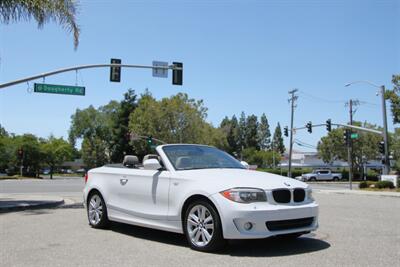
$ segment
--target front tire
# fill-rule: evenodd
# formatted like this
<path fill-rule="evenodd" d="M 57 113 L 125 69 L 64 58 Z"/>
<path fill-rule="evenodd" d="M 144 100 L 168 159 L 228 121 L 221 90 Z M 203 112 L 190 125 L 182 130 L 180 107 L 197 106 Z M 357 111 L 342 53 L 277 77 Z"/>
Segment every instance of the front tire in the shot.
<path fill-rule="evenodd" d="M 100 193 L 96 192 L 90 194 L 87 205 L 87 212 L 89 224 L 94 228 L 99 228 L 97 229 L 105 228 L 109 223 L 106 205 L 104 200 Z"/>
<path fill-rule="evenodd" d="M 183 227 L 184 232 L 189 244 L 192 249 L 205 252 L 212 252 L 221 249 L 225 244 L 225 240 L 223 239 L 221 221 L 216 209 L 206 201 L 202 200 L 198 200 L 189 204 L 185 212 Z"/>

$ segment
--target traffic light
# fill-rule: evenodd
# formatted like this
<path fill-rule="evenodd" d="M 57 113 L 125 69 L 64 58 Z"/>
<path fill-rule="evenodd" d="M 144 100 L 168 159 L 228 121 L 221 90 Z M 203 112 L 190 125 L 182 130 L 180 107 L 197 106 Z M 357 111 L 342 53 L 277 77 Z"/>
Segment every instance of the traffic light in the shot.
<path fill-rule="evenodd" d="M 379 152 L 382 154 L 386 153 L 385 152 L 385 145 L 384 141 L 381 141 L 379 144 Z"/>
<path fill-rule="evenodd" d="M 326 130 L 329 132 L 331 132 L 332 128 L 332 124 L 331 119 L 328 119 L 326 122 Z"/>
<path fill-rule="evenodd" d="M 24 149 L 20 148 L 18 150 L 18 158 L 21 159 L 23 158 L 23 150 Z"/>
<path fill-rule="evenodd" d="M 152 146 L 153 142 L 152 136 L 148 136 L 146 140 L 147 144 L 149 147 Z"/>
<path fill-rule="evenodd" d="M 287 125 L 285 128 L 284 126 L 284 134 L 287 138 L 289 136 L 288 127 Z"/>
<path fill-rule="evenodd" d="M 173 69 L 172 82 L 173 85 L 182 85 L 183 83 L 183 63 L 179 62 L 173 62 L 174 67 L 178 67 L 182 69 L 179 70 Z"/>
<path fill-rule="evenodd" d="M 311 121 L 307 123 L 306 127 L 308 132 L 311 133 L 312 133 L 312 122 Z"/>
<path fill-rule="evenodd" d="M 121 76 L 121 67 L 110 67 L 110 81 L 113 82 L 120 82 Z M 111 64 L 121 64 L 121 59 L 111 59 Z"/>
<path fill-rule="evenodd" d="M 350 138 L 350 131 L 346 129 L 345 129 L 343 134 L 343 138 L 346 145 L 347 146 L 349 146 Z"/>

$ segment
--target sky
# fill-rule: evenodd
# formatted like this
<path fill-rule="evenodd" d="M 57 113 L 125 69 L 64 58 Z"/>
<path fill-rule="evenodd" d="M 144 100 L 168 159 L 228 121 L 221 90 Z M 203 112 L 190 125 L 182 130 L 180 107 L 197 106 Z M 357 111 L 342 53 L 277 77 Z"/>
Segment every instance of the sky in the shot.
<path fill-rule="evenodd" d="M 65 67 L 86 64 L 109 63 L 111 58 L 120 58 L 124 64 L 151 65 L 153 60 L 170 62 L 176 61 L 184 63 L 183 86 L 172 86 L 170 72 L 168 79 L 152 77 L 151 70 L 143 69 L 122 69 L 121 83 L 110 83 L 108 68 L 84 70 L 46 77 L 45 83 L 86 86 L 86 97 L 32 93 L 34 82 L 42 83 L 42 79 L 5 88 L 0 90 L 0 123 L 6 130 L 17 134 L 32 133 L 42 137 L 52 135 L 67 137 L 72 115 L 78 108 L 83 109 L 91 105 L 96 107 L 107 104 L 111 100 L 120 100 L 129 87 L 141 95 L 147 87 L 157 99 L 183 92 L 196 99 L 203 99 L 208 111 L 207 120 L 217 127 L 225 116 L 239 115 L 243 110 L 246 115 L 266 113 L 272 132 L 279 121 L 282 127 L 290 124 L 289 91 L 295 88 L 299 89 L 294 121 L 295 127 L 302 127 L 309 121 L 317 125 L 331 119 L 333 123 L 348 123 L 350 114 L 345 104 L 350 99 L 361 100 L 353 119 L 382 125 L 381 100 L 376 94 L 377 88 L 361 83 L 348 87 L 343 86 L 350 81 L 365 80 L 391 88 L 391 76 L 400 72 L 400 0 L 324 1 L 158 1 L 137 1 L 87 0 L 79 2 L 79 13 L 77 17 L 81 30 L 79 48 L 74 50 L 72 36 L 52 20 L 39 29 L 34 20 L 0 25 L 0 83 L 6 82 Z M 326 127 L 314 128 L 312 135 L 305 130 L 297 132 L 295 138 L 315 146 L 320 138 L 326 134 Z M 388 118 L 390 131 L 394 130 L 389 111 Z M 295 145 L 295 149 L 309 151 L 309 149 Z"/>

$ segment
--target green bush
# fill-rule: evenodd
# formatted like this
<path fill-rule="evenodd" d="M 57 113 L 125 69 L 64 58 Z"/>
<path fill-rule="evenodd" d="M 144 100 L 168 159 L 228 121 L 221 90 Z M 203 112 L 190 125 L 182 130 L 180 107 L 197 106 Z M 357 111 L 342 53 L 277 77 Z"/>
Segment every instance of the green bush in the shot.
<path fill-rule="evenodd" d="M 359 187 L 360 189 L 367 188 L 368 188 L 368 186 L 367 181 L 363 181 L 359 183 Z"/>
<path fill-rule="evenodd" d="M 376 183 L 377 182 L 371 181 L 363 181 L 359 183 L 359 187 L 360 189 L 367 188 L 371 187 L 371 185 L 375 185 L 374 187 L 376 187 Z"/>
<path fill-rule="evenodd" d="M 375 186 L 375 187 L 380 189 L 387 188 L 393 189 L 394 187 L 394 186 L 393 182 L 389 181 L 380 181 L 376 183 Z"/>

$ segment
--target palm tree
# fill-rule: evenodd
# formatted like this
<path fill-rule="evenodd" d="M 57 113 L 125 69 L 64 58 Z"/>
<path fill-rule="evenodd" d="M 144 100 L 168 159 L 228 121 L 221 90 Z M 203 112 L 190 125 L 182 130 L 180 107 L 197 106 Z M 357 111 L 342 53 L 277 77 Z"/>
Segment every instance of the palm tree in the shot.
<path fill-rule="evenodd" d="M 76 0 L 0 0 L 0 22 L 7 24 L 11 22 L 16 22 L 22 20 L 29 20 L 33 17 L 37 22 L 40 29 L 45 23 L 51 20 L 56 22 L 59 24 L 70 33 L 72 32 L 74 37 L 74 49 L 76 49 L 79 43 L 79 37 L 80 29 L 76 22 L 77 4 Z"/>

